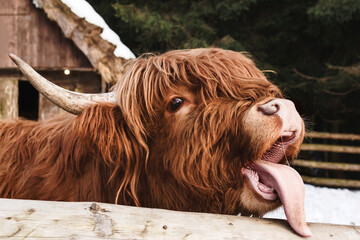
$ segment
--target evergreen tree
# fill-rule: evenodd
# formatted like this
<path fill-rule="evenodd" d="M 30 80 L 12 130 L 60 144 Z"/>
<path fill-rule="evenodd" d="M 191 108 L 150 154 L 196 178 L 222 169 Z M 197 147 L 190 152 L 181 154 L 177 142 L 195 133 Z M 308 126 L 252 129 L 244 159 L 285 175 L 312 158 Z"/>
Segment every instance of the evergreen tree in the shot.
<path fill-rule="evenodd" d="M 306 0 L 302 1 L 288 0 L 202 0 L 198 1 L 182 0 L 177 1 L 113 0 L 106 1 L 96 0 L 88 0 L 119 35 L 124 43 L 137 55 L 147 52 L 162 52 L 173 49 L 204 47 L 214 46 L 237 51 L 249 51 L 260 68 L 274 70 L 276 74 L 269 74 L 269 78 L 283 89 L 288 97 L 294 100 L 300 111 L 311 123 L 308 128 L 320 131 L 360 133 L 357 121 L 360 117 L 360 63 L 360 36 L 359 32 L 360 20 L 360 0 Z"/>

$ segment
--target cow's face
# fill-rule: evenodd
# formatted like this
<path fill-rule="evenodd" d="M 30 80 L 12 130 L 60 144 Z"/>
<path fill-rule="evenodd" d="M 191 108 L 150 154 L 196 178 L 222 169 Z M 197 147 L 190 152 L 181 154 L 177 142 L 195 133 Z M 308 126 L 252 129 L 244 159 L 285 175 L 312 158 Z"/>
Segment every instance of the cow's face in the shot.
<path fill-rule="evenodd" d="M 184 79 L 172 79 L 169 87 L 161 90 L 162 94 L 161 100 L 154 105 L 155 121 L 150 121 L 152 126 L 148 165 L 150 178 L 163 181 L 157 182 L 156 190 L 163 188 L 174 201 L 179 200 L 183 197 L 196 199 L 182 210 L 201 210 L 226 213 L 259 216 L 284 204 L 290 220 L 296 218 L 295 210 L 304 206 L 296 198 L 303 198 L 303 186 L 298 174 L 288 166 L 298 152 L 304 135 L 304 124 L 293 103 L 289 100 L 283 99 L 279 90 L 265 78 L 259 70 L 254 68 L 255 72 L 237 73 L 242 76 L 237 76 L 229 70 L 227 78 L 199 76 L 192 74 Z M 168 198 L 162 198 L 154 205 L 162 205 L 161 201 L 170 206 Z M 181 192 L 184 196 L 172 195 L 172 191 Z M 294 189 L 287 182 L 295 182 Z M 244 64 L 252 65 L 251 61 Z M 297 202 L 294 206 L 291 201 Z M 158 191 L 154 195 L 160 195 Z M 196 204 L 208 206 L 202 207 Z"/>

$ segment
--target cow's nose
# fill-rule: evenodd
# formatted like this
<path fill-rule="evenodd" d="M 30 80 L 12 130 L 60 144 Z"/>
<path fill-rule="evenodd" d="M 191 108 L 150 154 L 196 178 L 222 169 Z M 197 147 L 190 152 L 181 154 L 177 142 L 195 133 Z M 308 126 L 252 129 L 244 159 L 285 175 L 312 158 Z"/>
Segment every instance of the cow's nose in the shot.
<path fill-rule="evenodd" d="M 263 114 L 268 116 L 276 114 L 278 112 L 279 112 L 281 105 L 280 99 L 275 99 L 265 104 L 258 106 L 258 111 Z"/>

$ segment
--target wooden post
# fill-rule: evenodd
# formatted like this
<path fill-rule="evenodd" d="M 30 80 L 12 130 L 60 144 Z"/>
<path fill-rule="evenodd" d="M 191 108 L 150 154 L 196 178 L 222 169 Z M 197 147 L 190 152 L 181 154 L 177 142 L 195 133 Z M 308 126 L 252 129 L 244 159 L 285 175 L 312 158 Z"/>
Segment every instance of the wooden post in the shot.
<path fill-rule="evenodd" d="M 179 239 L 240 239 L 244 240 L 271 239 L 281 240 L 288 239 L 303 239 L 292 230 L 286 221 L 214 214 L 181 212 L 157 209 L 142 208 L 99 203 L 79 202 L 55 202 L 23 200 L 0 199 L 0 239 L 155 239 L 170 239 L 174 240 Z M 360 239 L 360 227 L 350 226 L 310 223 L 309 226 L 313 234 L 312 240 L 334 239 Z"/>
<path fill-rule="evenodd" d="M 18 116 L 18 80 L 17 78 L 5 77 L 0 77 L 0 119 L 7 119 L 14 118 Z"/>

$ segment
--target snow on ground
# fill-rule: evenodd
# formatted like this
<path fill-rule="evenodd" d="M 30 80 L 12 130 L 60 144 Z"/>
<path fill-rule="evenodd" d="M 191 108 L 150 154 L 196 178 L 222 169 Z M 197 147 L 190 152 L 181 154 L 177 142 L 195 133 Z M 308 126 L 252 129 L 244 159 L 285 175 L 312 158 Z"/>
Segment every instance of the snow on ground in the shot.
<path fill-rule="evenodd" d="M 305 184 L 305 209 L 307 222 L 317 222 L 337 224 L 352 225 L 360 226 L 360 190 L 353 191 L 346 189 L 334 189 L 323 187 L 317 187 Z M 278 209 L 265 215 L 264 218 L 275 218 L 286 219 L 283 208 Z"/>
<path fill-rule="evenodd" d="M 101 35 L 102 38 L 107 41 L 114 44 L 116 48 L 114 52 L 115 56 L 124 58 L 126 59 L 135 58 L 135 56 L 128 47 L 123 44 L 120 39 L 118 35 L 112 30 L 109 27 L 104 20 L 93 8 L 86 0 L 62 0 L 62 2 L 68 6 L 75 14 L 82 18 L 85 18 L 88 22 L 103 28 L 103 31 Z M 34 0 L 34 4 L 36 5 L 36 1 Z"/>

